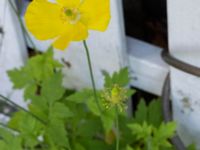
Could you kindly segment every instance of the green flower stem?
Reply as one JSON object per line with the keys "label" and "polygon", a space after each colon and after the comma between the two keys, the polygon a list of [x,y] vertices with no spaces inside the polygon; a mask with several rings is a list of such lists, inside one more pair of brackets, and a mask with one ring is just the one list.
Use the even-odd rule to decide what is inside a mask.
{"label": "green flower stem", "polygon": [[99,103],[97,93],[96,87],[94,79],[93,71],[90,57],[89,48],[88,48],[86,40],[84,40],[83,43],[86,53],[87,57],[88,64],[90,72],[90,76],[92,84],[94,96],[97,106],[100,112],[102,113],[102,110]]}
{"label": "green flower stem", "polygon": [[69,144],[67,148],[69,149],[67,150],[72,150],[70,142],[68,141]]}
{"label": "green flower stem", "polygon": [[68,149],[71,150],[73,149],[70,147],[70,143]]}
{"label": "green flower stem", "polygon": [[22,29],[24,38],[26,41],[27,43],[26,37],[27,37],[31,44],[36,53],[39,51],[37,50],[35,45],[30,36],[25,27],[21,18],[20,13],[15,7],[11,1],[12,0],[8,0],[9,3],[11,7],[15,13],[17,17],[19,22]]}
{"label": "green flower stem", "polygon": [[119,115],[117,105],[116,107],[116,150],[119,150],[119,139],[120,135],[118,134],[120,134],[119,123]]}
{"label": "green flower stem", "polygon": [[39,121],[43,124],[46,125],[46,122],[41,119],[40,118],[29,111],[25,109],[19,105],[12,101],[6,97],[2,95],[0,95],[0,99],[1,98],[9,103],[14,106],[18,108],[18,109],[23,111],[35,118],[35,119]]}

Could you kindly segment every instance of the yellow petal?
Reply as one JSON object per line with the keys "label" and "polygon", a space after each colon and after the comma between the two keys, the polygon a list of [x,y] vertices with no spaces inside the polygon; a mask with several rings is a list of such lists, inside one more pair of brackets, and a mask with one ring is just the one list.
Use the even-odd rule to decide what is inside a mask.
{"label": "yellow petal", "polygon": [[77,22],[77,23],[73,25],[69,25],[65,33],[61,35],[61,36],[57,38],[53,44],[53,48],[54,47],[58,49],[63,50],[68,46],[71,41],[80,41],[86,39],[88,35],[88,32],[86,26],[79,22]]}
{"label": "yellow petal", "polygon": [[31,2],[27,9],[27,11],[25,15],[25,22],[29,31],[38,39],[41,40],[45,40],[53,38],[59,35],[60,35],[61,32],[63,32],[64,26],[61,19],[60,18],[61,11],[61,7],[58,5],[54,3],[49,2],[46,0],[35,0]]}
{"label": "yellow petal", "polygon": [[105,31],[109,23],[110,19],[110,0],[84,0],[81,5],[79,9],[80,9],[82,15],[81,17],[81,21],[85,23],[88,27],[90,29],[94,30]]}
{"label": "yellow petal", "polygon": [[53,42],[53,47],[57,49],[63,50],[68,46],[70,41],[71,41],[71,39],[69,35],[63,35],[59,37],[58,37],[54,43]]}
{"label": "yellow petal", "polygon": [[86,26],[80,22],[75,23],[77,24],[72,25],[71,32],[72,36],[72,40],[77,41],[85,40],[87,38],[88,34],[88,30]]}
{"label": "yellow petal", "polygon": [[56,0],[57,2],[57,3],[61,4],[61,5],[66,7],[71,8],[77,7],[80,3],[81,0]]}

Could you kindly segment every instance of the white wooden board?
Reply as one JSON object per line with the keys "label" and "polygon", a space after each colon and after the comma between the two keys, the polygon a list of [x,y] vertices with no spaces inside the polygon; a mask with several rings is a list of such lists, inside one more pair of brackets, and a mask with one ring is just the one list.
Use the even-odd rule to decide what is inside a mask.
{"label": "white wooden board", "polygon": [[24,103],[22,103],[22,91],[14,91],[12,88],[12,83],[10,82],[8,77],[6,71],[20,66],[24,64],[24,63],[27,58],[27,54],[25,45],[21,30],[16,16],[9,6],[8,1],[6,0],[0,0],[0,25],[3,29],[4,33],[4,36],[1,36],[2,44],[2,46],[0,52],[0,94],[1,94],[12,99],[19,104],[24,106]]}
{"label": "white wooden board", "polygon": [[[187,1],[189,0],[168,0],[168,12],[169,40],[170,50],[171,54],[180,59],[193,65],[200,67],[200,8],[199,10],[200,0]],[[178,131],[181,138],[184,142],[187,145],[194,142],[198,145],[198,148],[200,148],[200,91],[200,78],[188,74],[173,68],[171,68],[171,78],[173,106],[174,119],[178,122]]]}
{"label": "white wooden board", "polygon": [[161,54],[162,48],[147,43],[130,37],[127,37],[127,43],[129,60],[129,64],[131,79],[131,86],[133,86],[153,94],[157,95],[161,95],[162,88],[167,74],[169,70],[169,66],[165,64],[161,57]]}

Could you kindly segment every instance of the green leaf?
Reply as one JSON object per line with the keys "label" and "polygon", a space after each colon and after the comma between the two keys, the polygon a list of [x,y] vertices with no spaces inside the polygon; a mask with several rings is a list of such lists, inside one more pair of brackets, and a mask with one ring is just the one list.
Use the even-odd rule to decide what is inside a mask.
{"label": "green leaf", "polygon": [[33,78],[25,71],[27,71],[26,67],[23,67],[19,69],[15,69],[8,71],[7,72],[7,73],[10,79],[14,85],[12,86],[16,89],[20,89],[24,88],[29,84],[34,82]]}
{"label": "green leaf", "polygon": [[135,118],[134,116],[135,122],[142,124],[145,120],[148,124],[150,124],[156,127],[160,127],[159,126],[161,123],[163,119],[162,114],[162,109],[160,100],[155,100],[151,101],[149,105],[147,106],[144,100],[142,99],[139,104],[138,103],[137,109],[135,113]]}
{"label": "green leaf", "polygon": [[176,130],[176,123],[174,122],[170,122],[166,124],[162,123],[158,130],[158,132],[159,136],[169,138],[173,136]]}
{"label": "green leaf", "polygon": [[107,145],[104,141],[93,139],[83,139],[81,142],[82,146],[83,144],[84,146],[87,150],[114,150],[114,147],[110,145]]}
{"label": "green leaf", "polygon": [[196,150],[196,145],[194,144],[190,144],[187,148],[187,150]]}
{"label": "green leaf", "polygon": [[64,94],[65,90],[63,86],[62,85],[62,77],[63,77],[61,73],[62,72],[57,72],[59,73],[56,73],[50,78],[44,81],[42,85],[41,95],[46,98],[49,104],[51,104],[60,99],[61,99]]}
{"label": "green leaf", "polygon": [[105,71],[103,71],[104,76],[104,80],[105,84],[104,82],[104,87],[109,88],[113,86],[115,84],[116,84],[123,87],[128,85],[129,81],[129,74],[127,66],[126,68],[122,68],[119,72],[114,72],[112,76],[111,76]]}
{"label": "green leaf", "polygon": [[128,124],[128,127],[131,129],[133,136],[136,136],[136,140],[133,142],[136,143],[135,147],[137,147],[137,144],[139,141],[140,145],[144,145],[145,149],[160,150],[164,150],[169,148],[174,149],[169,141],[169,138],[173,137],[175,133],[176,125],[174,122],[172,122],[165,124],[163,123],[157,128],[145,122],[142,124],[134,123]]}
{"label": "green leaf", "polygon": [[48,114],[48,109],[44,107],[43,108],[41,107],[36,106],[38,105],[30,104],[29,106],[29,110],[35,115],[39,117],[39,118],[45,122],[47,122]]}
{"label": "green leaf", "polygon": [[20,132],[20,137],[21,135],[24,145],[25,145],[29,147],[33,147],[37,145],[39,143],[37,139],[39,135],[40,135],[42,130],[44,126],[37,120],[25,112],[24,111],[20,111],[16,113],[15,114],[11,119],[8,124],[11,128],[15,129]]}
{"label": "green leaf", "polygon": [[27,65],[28,67],[31,74],[32,72],[33,77],[38,81],[41,81],[47,79],[53,75],[55,70],[55,68],[60,68],[63,66],[60,63],[53,58],[53,50],[51,47],[46,53],[39,55],[36,56],[31,58],[31,60],[30,58]]}
{"label": "green leaf", "polygon": [[127,115],[119,115],[119,123],[120,121],[119,126],[119,128],[121,133],[120,140],[121,145],[123,144],[125,147],[127,144],[131,145],[134,140],[135,142],[136,137],[132,135],[131,129],[126,125],[133,123],[133,119],[130,117],[126,117],[129,115],[125,114]]}
{"label": "green leaf", "polygon": [[104,87],[108,87],[106,88],[112,87],[113,83],[112,78],[109,74],[109,73],[103,70],[102,72],[104,76]]}
{"label": "green leaf", "polygon": [[104,129],[106,133],[108,132],[113,128],[116,117],[115,109],[110,109],[110,110],[103,113],[103,115],[101,115],[101,118]]}
{"label": "green leaf", "polygon": [[128,145],[127,144],[126,150],[135,150],[133,148]]}
{"label": "green leaf", "polygon": [[155,127],[159,127],[159,126],[162,122],[163,119],[162,114],[162,109],[160,100],[155,100],[151,101],[151,102],[148,107],[148,123],[154,125]]}
{"label": "green leaf", "polygon": [[71,95],[66,98],[67,101],[71,101],[75,103],[86,103],[92,96],[93,98],[93,91],[90,89],[83,89],[83,90],[76,92],[75,93]]}
{"label": "green leaf", "polygon": [[74,150],[86,150],[80,143],[76,143],[75,146]]}
{"label": "green leaf", "polygon": [[137,111],[135,113],[135,122],[142,124],[143,122],[149,120],[147,119],[148,115],[148,109],[146,105],[144,100],[142,100],[144,99],[140,100],[140,102],[137,107]]}
{"label": "green leaf", "polygon": [[23,132],[26,133],[34,133],[39,132],[39,130],[43,127],[41,123],[36,119],[34,118],[29,114],[23,111],[18,111],[20,112],[16,112],[9,122],[8,124],[9,126],[10,127],[19,131],[23,133]]}
{"label": "green leaf", "polygon": [[136,93],[136,90],[132,89],[127,89],[127,95],[126,93],[127,97],[130,97]]}
{"label": "green leaf", "polygon": [[73,114],[68,107],[61,103],[57,102],[58,103],[55,103],[50,111],[50,119],[54,118],[63,120],[64,119],[68,118],[73,116]]}
{"label": "green leaf", "polygon": [[127,86],[129,82],[129,74],[127,66],[126,68],[122,68],[118,73],[114,73],[112,78],[114,83],[119,85],[122,86]]}
{"label": "green leaf", "polygon": [[6,144],[3,140],[0,140],[0,149],[4,150],[8,150]]}
{"label": "green leaf", "polygon": [[30,104],[28,106],[30,111],[41,119],[45,121],[47,121],[49,111],[49,107],[48,102],[46,98],[40,95],[41,96],[35,95],[33,96],[32,96],[31,100],[32,100]]}
{"label": "green leaf", "polygon": [[0,149],[3,150],[23,150],[22,145],[21,146],[22,142],[22,141],[20,137],[15,135],[10,131],[6,129],[1,127],[0,130],[0,136],[2,139],[0,141]]}
{"label": "green leaf", "polygon": [[168,140],[169,138],[173,137],[174,133],[175,135],[176,127],[176,123],[174,122],[170,122],[166,124],[162,123],[158,129],[156,130],[155,131],[154,136],[155,136],[153,140],[154,142],[154,144],[158,144],[165,147],[171,147],[171,145]]}
{"label": "green leaf", "polygon": [[37,93],[36,94],[37,90],[37,85],[35,84],[31,84],[27,86],[24,91],[24,96],[25,100],[31,100]]}
{"label": "green leaf", "polygon": [[133,135],[134,135],[136,136],[138,140],[143,139],[145,139],[149,137],[149,135],[150,137],[153,129],[154,128],[150,125],[149,125],[145,122],[141,125],[137,123],[129,124],[128,126],[131,130]]}
{"label": "green leaf", "polygon": [[62,66],[58,61],[53,58],[53,50],[51,47],[48,51],[43,54],[38,55],[33,57],[29,59],[26,65],[18,69],[14,69],[7,72],[10,79],[13,83],[13,87],[16,89],[24,89],[24,94],[25,100],[32,99],[32,96],[38,94],[39,96],[40,92],[37,88],[41,86],[41,82],[42,83],[50,78],[54,75],[54,73],[59,71]]}
{"label": "green leaf", "polygon": [[93,138],[94,135],[99,132],[102,132],[101,120],[100,122],[99,118],[94,117],[88,118],[90,117],[86,118],[83,120],[80,129],[79,127],[77,132],[80,133],[78,134],[84,137],[85,138]]}
{"label": "green leaf", "polygon": [[89,98],[87,102],[86,100],[87,107],[88,105],[88,109],[94,114],[98,116],[102,115],[101,114],[101,113],[94,98],[95,97],[91,97],[90,100]]}
{"label": "green leaf", "polygon": [[69,148],[70,144],[69,146],[69,141],[67,135],[67,130],[66,132],[65,127],[63,121],[58,120],[56,119],[52,119],[50,123],[47,127],[45,131],[45,137],[48,142],[51,146],[52,147],[57,147],[57,149],[64,148],[62,147]]}

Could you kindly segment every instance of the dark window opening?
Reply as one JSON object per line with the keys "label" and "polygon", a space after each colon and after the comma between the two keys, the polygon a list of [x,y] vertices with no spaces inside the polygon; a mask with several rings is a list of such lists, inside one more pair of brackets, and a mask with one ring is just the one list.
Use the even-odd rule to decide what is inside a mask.
{"label": "dark window opening", "polygon": [[123,0],[124,8],[124,14],[125,22],[126,34],[128,35],[139,39],[153,44],[164,48],[167,48],[167,19],[166,0]]}

